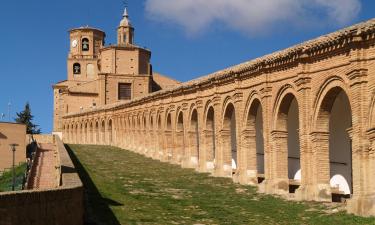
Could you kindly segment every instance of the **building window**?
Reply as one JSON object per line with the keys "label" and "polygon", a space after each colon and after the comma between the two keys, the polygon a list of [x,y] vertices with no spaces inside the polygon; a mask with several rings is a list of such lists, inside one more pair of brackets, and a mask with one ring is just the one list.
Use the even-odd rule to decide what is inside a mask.
{"label": "building window", "polygon": [[127,83],[119,83],[118,86],[118,99],[121,100],[130,100],[131,98],[131,84]]}
{"label": "building window", "polygon": [[82,41],[82,51],[89,51],[89,40],[87,38],[83,38]]}
{"label": "building window", "polygon": [[74,63],[73,66],[73,74],[81,74],[81,65],[78,63]]}

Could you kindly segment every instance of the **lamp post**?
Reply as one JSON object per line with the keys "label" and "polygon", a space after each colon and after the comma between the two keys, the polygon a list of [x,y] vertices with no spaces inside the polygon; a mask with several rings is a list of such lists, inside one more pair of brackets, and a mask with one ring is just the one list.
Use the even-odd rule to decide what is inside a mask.
{"label": "lamp post", "polygon": [[13,153],[13,163],[12,168],[13,166],[12,177],[12,191],[16,190],[15,189],[15,156],[16,146],[20,146],[17,144],[10,144],[9,147],[10,145],[10,149]]}

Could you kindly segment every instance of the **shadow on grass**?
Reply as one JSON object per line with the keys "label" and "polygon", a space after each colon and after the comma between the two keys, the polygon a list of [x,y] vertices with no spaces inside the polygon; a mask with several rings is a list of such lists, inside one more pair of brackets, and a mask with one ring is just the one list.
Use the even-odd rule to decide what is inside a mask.
{"label": "shadow on grass", "polygon": [[105,198],[102,197],[98,189],[89,175],[72,150],[68,145],[65,145],[65,149],[66,148],[78,172],[79,176],[83,183],[85,191],[85,225],[97,225],[101,224],[116,225],[120,225],[120,223],[110,208],[110,206],[119,206],[124,205],[111,199]]}

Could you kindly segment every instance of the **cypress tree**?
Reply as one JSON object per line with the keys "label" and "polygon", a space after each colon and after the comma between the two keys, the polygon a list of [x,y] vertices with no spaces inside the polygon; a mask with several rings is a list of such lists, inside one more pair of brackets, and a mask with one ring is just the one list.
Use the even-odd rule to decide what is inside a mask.
{"label": "cypress tree", "polygon": [[34,124],[32,121],[34,117],[31,113],[31,111],[29,103],[27,102],[23,111],[15,114],[17,114],[17,118],[14,120],[18,123],[25,124],[26,126],[26,133],[29,134],[40,134],[41,132],[40,128],[38,128],[38,125]]}

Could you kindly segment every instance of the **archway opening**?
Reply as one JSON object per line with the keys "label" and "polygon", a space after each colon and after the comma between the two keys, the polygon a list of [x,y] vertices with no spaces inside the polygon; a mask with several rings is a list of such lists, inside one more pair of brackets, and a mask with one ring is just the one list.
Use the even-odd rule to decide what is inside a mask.
{"label": "archway opening", "polygon": [[167,121],[165,133],[166,143],[166,148],[167,160],[171,160],[173,156],[173,145],[172,128],[172,118],[171,113],[168,113],[167,117]]}
{"label": "archway opening", "polygon": [[286,160],[286,163],[280,162],[278,163],[277,174],[278,178],[284,179],[286,176],[289,180],[289,192],[294,193],[297,188],[299,187],[301,178],[300,153],[299,132],[299,121],[298,104],[296,99],[293,94],[289,93],[290,94],[285,95],[280,105],[277,120],[277,138],[278,146],[277,153],[280,160]]}
{"label": "archway opening", "polygon": [[92,121],[90,124],[90,129],[89,133],[90,131],[89,138],[90,144],[93,144],[94,140],[94,133],[93,128],[94,126]]}
{"label": "archway opening", "polygon": [[84,134],[84,126],[82,122],[80,125],[79,140],[80,144],[83,144]]}
{"label": "archway opening", "polygon": [[[223,134],[223,140],[224,151],[230,151],[229,158],[228,157],[224,157],[224,163],[227,164],[231,165],[232,169],[232,170],[236,170],[238,166],[237,142],[236,129],[236,123],[235,110],[234,105],[230,103],[227,107],[225,111],[224,117],[223,130],[227,134]],[[224,155],[228,155],[226,154],[224,153]]]}
{"label": "archway opening", "polygon": [[99,123],[97,120],[95,128],[96,137],[95,144],[98,144],[99,142],[99,131],[100,133],[99,128]]}
{"label": "archway opening", "polygon": [[210,107],[207,112],[206,122],[205,133],[205,140],[207,159],[207,169],[212,171],[215,167],[216,152],[215,139],[215,128],[214,115],[215,117],[214,108]]}
{"label": "archway opening", "polygon": [[249,174],[254,173],[251,171],[256,171],[256,175],[258,179],[258,183],[260,183],[264,180],[265,176],[264,177],[265,169],[264,162],[265,162],[263,129],[263,124],[262,107],[260,101],[256,98],[252,103],[248,113],[246,124],[246,128],[247,136],[248,140],[245,140],[248,149],[247,160],[247,169]]}
{"label": "archway opening", "polygon": [[104,144],[102,145],[106,144],[105,135],[105,121],[103,120],[101,124],[101,138],[102,136],[101,144]]}
{"label": "archway opening", "polygon": [[156,140],[155,136],[154,123],[154,119],[152,115],[150,115],[150,119],[149,132],[149,138],[150,140],[149,147],[151,151],[155,151],[155,146]]}
{"label": "archway opening", "polygon": [[163,153],[162,154],[163,149],[162,144],[163,144],[162,139],[163,135],[162,137],[162,130],[163,132],[162,126],[161,117],[159,114],[158,117],[157,129],[158,133],[157,135],[158,141],[158,147],[159,157],[162,157]]}
{"label": "archway opening", "polygon": [[329,173],[332,196],[332,201],[341,201],[342,197],[349,198],[352,193],[353,195],[352,170],[352,145],[350,136],[352,125],[352,115],[351,108],[348,96],[343,89],[339,87],[335,87],[328,91],[321,104],[319,115],[317,123],[320,131],[328,132],[329,136],[328,141],[328,149],[324,150],[329,152]]}
{"label": "archway opening", "polygon": [[184,127],[183,114],[181,111],[178,115],[177,123],[176,128],[176,148],[177,158],[177,162],[181,162],[182,158],[186,156],[185,149],[185,144],[184,131]]}
{"label": "archway opening", "polygon": [[199,149],[199,143],[198,124],[198,114],[196,109],[195,108],[192,112],[191,116],[190,129],[189,133],[190,133],[189,137],[190,141],[190,147],[191,161],[193,165],[199,165],[199,156],[200,158]]}
{"label": "archway opening", "polygon": [[87,144],[88,142],[88,138],[89,136],[88,125],[86,121],[84,128],[85,126],[84,137],[84,143]]}
{"label": "archway opening", "polygon": [[109,120],[108,127],[108,141],[109,143],[107,144],[111,145],[112,144],[113,132],[112,124],[112,120]]}

